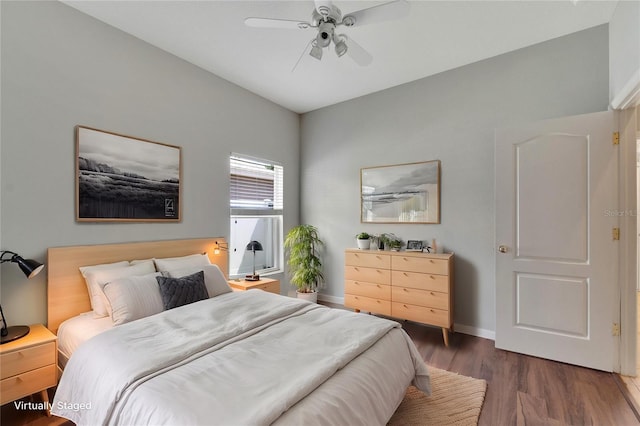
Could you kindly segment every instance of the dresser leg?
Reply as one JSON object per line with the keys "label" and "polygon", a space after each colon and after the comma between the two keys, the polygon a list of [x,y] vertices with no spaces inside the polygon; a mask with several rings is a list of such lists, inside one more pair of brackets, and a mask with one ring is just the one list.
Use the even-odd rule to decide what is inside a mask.
{"label": "dresser leg", "polygon": [[51,416],[49,401],[48,392],[46,389],[42,391],[41,390],[40,394],[43,401],[46,405],[46,413],[48,417],[52,417]]}
{"label": "dresser leg", "polygon": [[355,313],[360,313],[360,309],[355,309],[355,311],[354,309]]}
{"label": "dresser leg", "polygon": [[447,346],[448,348],[449,344],[448,331],[446,328],[442,328],[443,337],[445,346]]}

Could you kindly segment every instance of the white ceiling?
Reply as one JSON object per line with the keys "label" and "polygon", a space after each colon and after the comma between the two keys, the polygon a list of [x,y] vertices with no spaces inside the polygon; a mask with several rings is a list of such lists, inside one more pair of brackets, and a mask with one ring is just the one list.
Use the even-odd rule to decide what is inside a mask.
{"label": "white ceiling", "polygon": [[[361,68],[348,56],[337,58],[332,49],[325,50],[321,63],[306,54],[293,73],[292,69],[309,41],[317,34],[315,29],[299,30],[251,28],[244,25],[245,17],[265,17],[309,21],[314,5],[313,1],[193,1],[187,0],[165,1],[87,1],[69,0],[64,3],[141,39],[295,112],[302,113],[405,83],[547,40],[609,22],[618,1],[557,0],[553,1],[410,1],[411,13],[403,20],[340,29],[373,55],[373,64]],[[334,1],[344,14],[383,3],[379,1]]]}

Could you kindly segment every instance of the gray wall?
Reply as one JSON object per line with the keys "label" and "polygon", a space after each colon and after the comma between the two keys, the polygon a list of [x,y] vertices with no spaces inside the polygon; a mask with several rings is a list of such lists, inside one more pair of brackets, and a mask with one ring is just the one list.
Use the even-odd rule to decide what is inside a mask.
{"label": "gray wall", "polygon": [[[190,64],[58,2],[17,2],[1,1],[1,107],[0,180],[1,184],[0,233],[2,248],[18,252],[25,257],[45,261],[47,247],[69,245],[217,236],[229,236],[228,156],[231,151],[281,162],[285,168],[285,230],[298,223],[298,199],[299,116]],[[75,154],[74,127],[79,124],[180,146],[183,154],[183,220],[176,224],[92,224],[75,222]],[[6,264],[1,269],[1,302],[10,324],[46,322],[46,272],[27,282],[17,267]]]}
{"label": "gray wall", "polygon": [[[446,250],[455,252],[455,322],[471,333],[490,335],[495,328],[494,171],[494,128],[515,123],[606,110],[608,103],[608,27],[604,25],[456,69],[447,72],[303,115],[301,122],[301,221],[316,225],[327,244],[325,267],[327,286],[322,292],[330,298],[343,298],[343,249],[355,246],[354,236],[362,230],[371,233],[392,232],[405,239],[437,240]],[[441,159],[441,225],[402,225],[362,224],[359,220],[359,169],[365,167],[422,161]]]}
{"label": "gray wall", "polygon": [[621,92],[624,87],[634,77],[640,75],[640,1],[619,1],[610,22],[609,44],[610,52],[609,60],[610,72],[610,101]]}

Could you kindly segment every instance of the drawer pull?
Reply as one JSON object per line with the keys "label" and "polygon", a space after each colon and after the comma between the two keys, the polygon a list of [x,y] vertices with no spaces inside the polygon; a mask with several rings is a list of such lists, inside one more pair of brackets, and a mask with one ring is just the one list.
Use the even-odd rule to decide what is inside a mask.
{"label": "drawer pull", "polygon": [[434,313],[436,312],[432,309],[430,309],[430,312]]}
{"label": "drawer pull", "polygon": [[404,277],[405,276],[409,276],[409,274],[405,272],[403,272]]}
{"label": "drawer pull", "polygon": [[406,292],[410,291],[406,288],[403,288],[404,293],[405,292]]}
{"label": "drawer pull", "polygon": [[430,295],[435,296],[435,293],[434,292],[430,292]]}
{"label": "drawer pull", "polygon": [[376,287],[380,288],[382,287],[378,284],[377,283]]}
{"label": "drawer pull", "polygon": [[435,263],[435,261],[431,259],[428,261],[431,263]]}
{"label": "drawer pull", "polygon": [[433,280],[437,279],[432,275],[430,275],[430,278]]}
{"label": "drawer pull", "polygon": [[403,304],[403,307],[408,309],[408,306],[405,304]]}

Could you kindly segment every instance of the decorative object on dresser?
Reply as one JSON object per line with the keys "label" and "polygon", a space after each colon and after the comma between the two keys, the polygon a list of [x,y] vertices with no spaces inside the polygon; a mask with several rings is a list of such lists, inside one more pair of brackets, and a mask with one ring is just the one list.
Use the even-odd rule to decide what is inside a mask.
{"label": "decorative object on dresser", "polygon": [[379,238],[383,245],[384,250],[399,251],[404,244],[403,240],[392,233],[381,233]]}
{"label": "decorative object on dresser", "polygon": [[371,238],[370,234],[369,234],[365,232],[362,232],[357,235],[356,234],[356,238],[358,249],[365,250],[371,249],[370,248]]}
{"label": "decorative object on dresser", "polygon": [[[16,253],[9,251],[2,251],[0,255],[0,264],[8,262],[17,263],[21,270],[29,279],[35,276],[43,269],[44,265],[32,259],[26,259],[26,260]],[[1,345],[23,337],[29,333],[30,329],[28,326],[22,325],[8,327],[1,306],[0,307],[0,315],[2,320],[1,337]],[[11,257],[5,257],[5,255],[9,255]]]}
{"label": "decorative object on dresser", "polygon": [[56,336],[41,324],[31,325],[31,330],[27,337],[0,346],[0,401],[2,405],[29,395],[40,392],[43,402],[41,406],[50,416],[47,389],[57,385],[57,345]]}
{"label": "decorative object on dresser", "polygon": [[130,221],[165,222],[179,222],[181,218],[181,147],[123,135],[82,126],[76,126],[76,220],[88,222],[116,222]]}
{"label": "decorative object on dresser", "polygon": [[365,168],[361,168],[361,222],[366,223],[440,223],[440,160]]}
{"label": "decorative object on dresser", "polygon": [[346,249],[345,254],[345,288],[344,305],[359,311],[364,311],[441,327],[443,334],[444,342],[448,347],[448,332],[453,330],[453,254],[434,254],[418,252],[370,252],[366,253],[356,249]]}
{"label": "decorative object on dresser", "polygon": [[291,276],[291,283],[298,288],[297,293],[298,298],[302,298],[313,302],[317,302],[317,289],[324,279],[322,272],[322,263],[319,251],[325,243],[319,238],[317,228],[311,225],[298,225],[290,230],[287,234],[284,244],[288,258],[287,263],[289,267],[289,273]]}
{"label": "decorative object on dresser", "polygon": [[423,242],[418,240],[408,240],[407,242],[407,246],[406,250],[409,251],[419,251],[419,252],[423,251]]}
{"label": "decorative object on dresser", "polygon": [[248,251],[252,251],[253,253],[253,273],[250,275],[246,275],[245,280],[250,281],[256,281],[260,280],[260,275],[256,274],[255,263],[255,255],[256,251],[263,251],[263,248],[260,242],[256,241],[251,241],[247,244],[246,249]]}
{"label": "decorative object on dresser", "polygon": [[259,289],[268,292],[276,294],[280,294],[280,281],[278,280],[266,278],[262,278],[259,280],[254,281],[244,280],[229,280],[228,282],[234,291],[245,291],[255,289]]}

